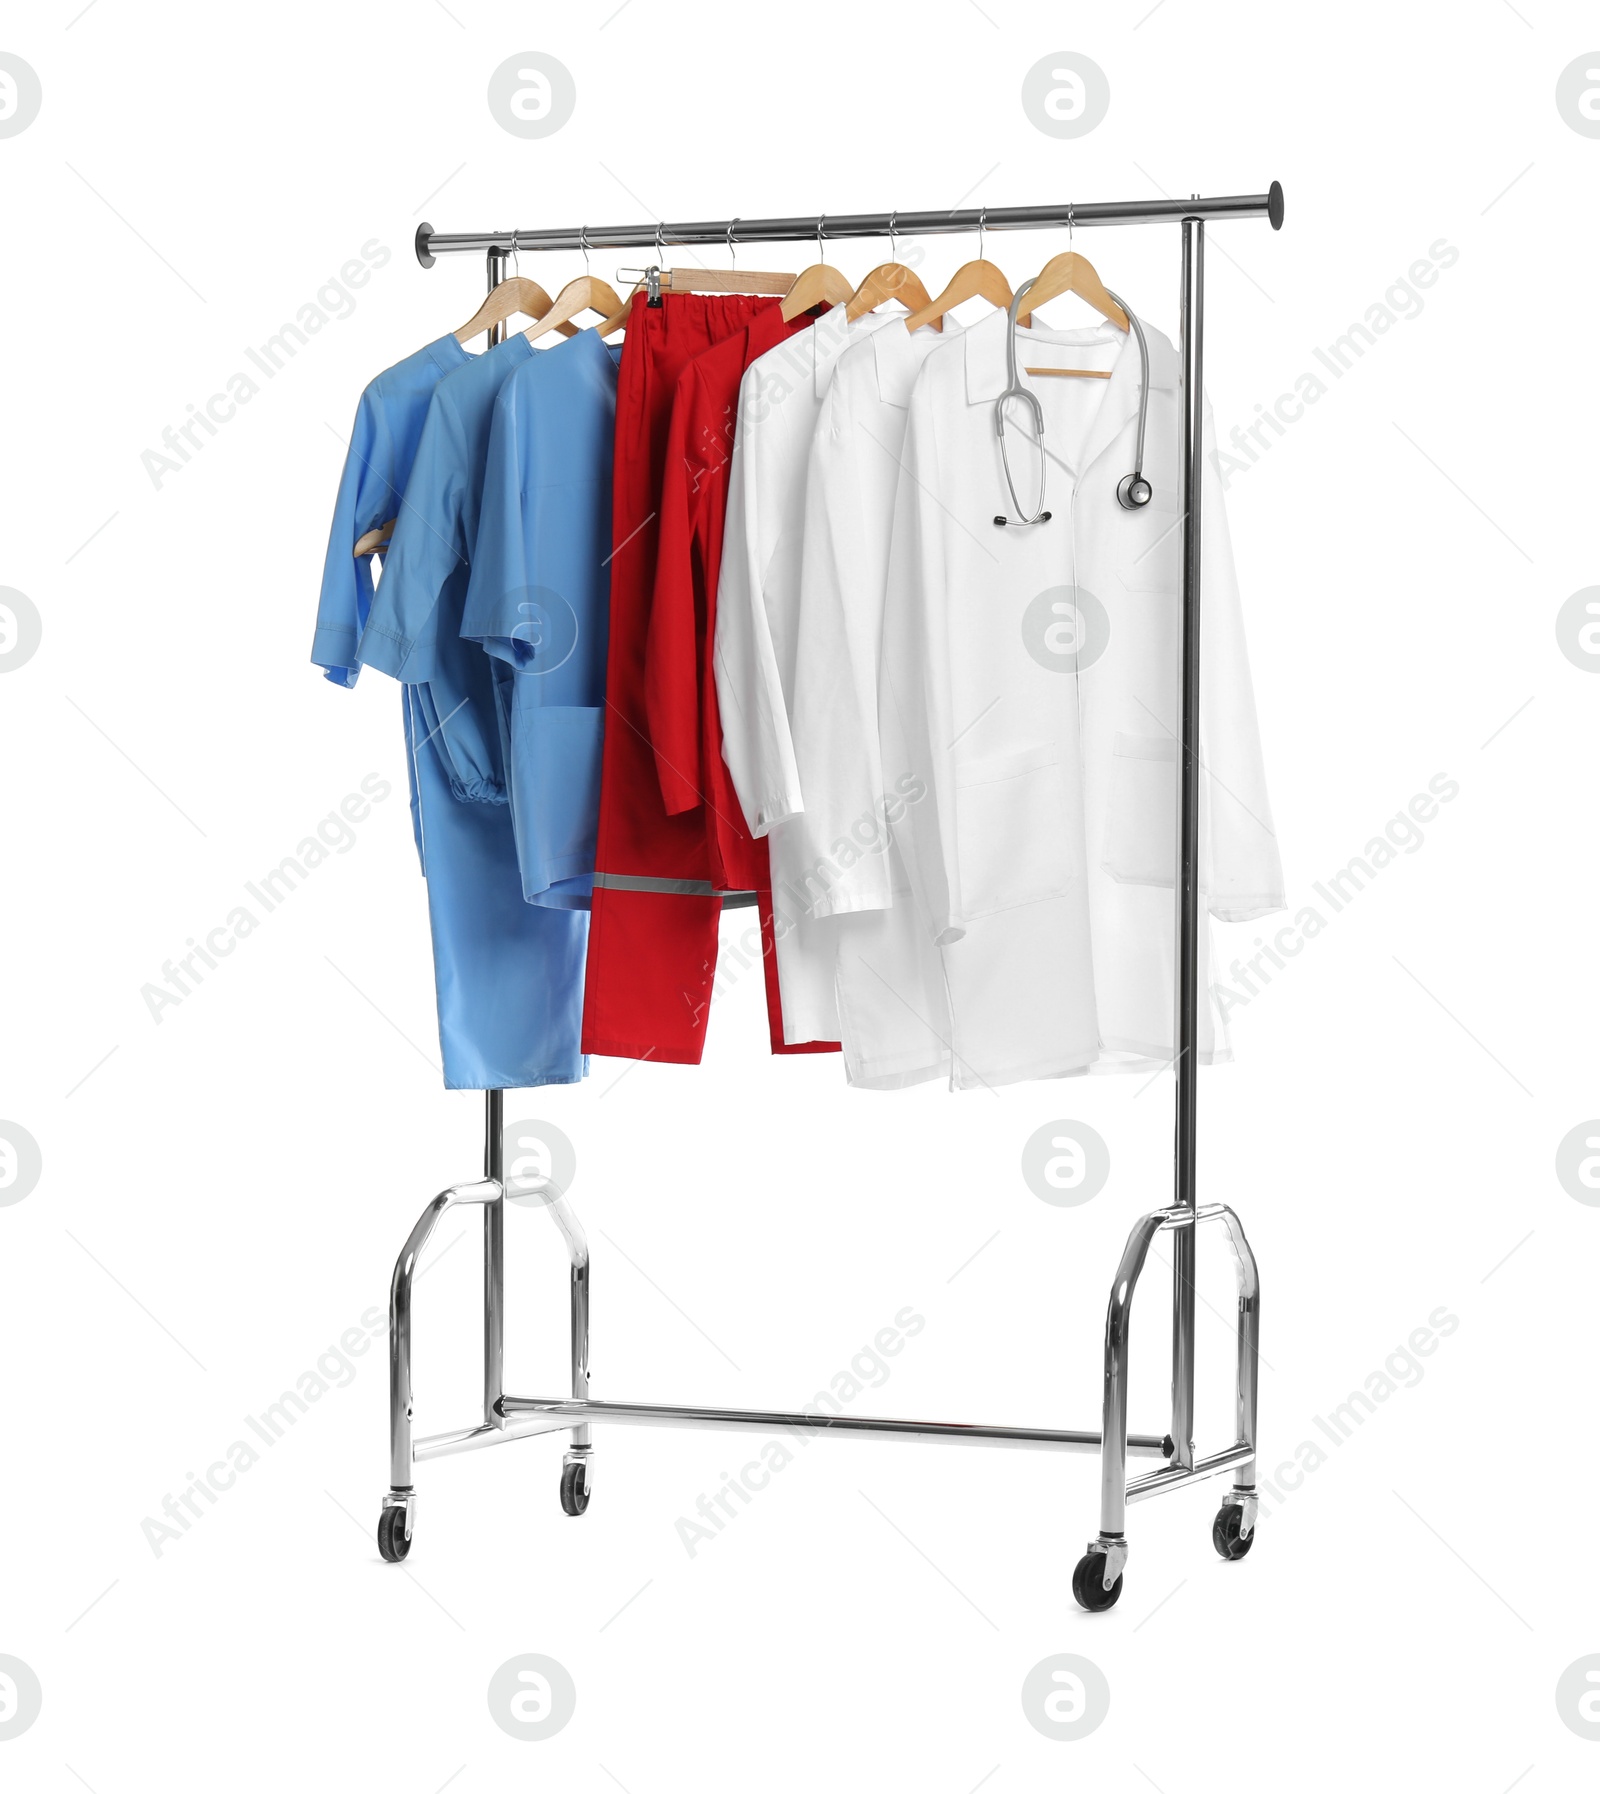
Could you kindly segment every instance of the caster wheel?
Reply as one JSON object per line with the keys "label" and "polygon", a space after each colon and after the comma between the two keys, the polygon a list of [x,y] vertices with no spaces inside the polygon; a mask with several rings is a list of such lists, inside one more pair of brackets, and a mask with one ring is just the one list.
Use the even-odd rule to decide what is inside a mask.
{"label": "caster wheel", "polygon": [[1213,1523],[1212,1540],[1217,1553],[1226,1561],[1237,1561],[1247,1555],[1254,1541],[1255,1532],[1242,1533],[1243,1511],[1238,1505],[1229,1503],[1220,1509]]}
{"label": "caster wheel", "polygon": [[1119,1573],[1109,1590],[1104,1586],[1103,1575],[1105,1564],[1104,1556],[1099,1553],[1089,1553],[1080,1559],[1073,1572],[1072,1587],[1074,1596],[1080,1606],[1090,1612],[1106,1611],[1117,1603],[1123,1588],[1123,1577]]}
{"label": "caster wheel", "polygon": [[560,1491],[561,1505],[564,1513],[570,1516],[581,1516],[588,1507],[590,1495],[586,1462],[565,1462],[562,1468]]}
{"label": "caster wheel", "polygon": [[404,1560],[409,1553],[410,1541],[406,1534],[406,1510],[401,1507],[385,1507],[381,1513],[377,1531],[377,1541],[381,1557],[385,1562],[396,1563]]}

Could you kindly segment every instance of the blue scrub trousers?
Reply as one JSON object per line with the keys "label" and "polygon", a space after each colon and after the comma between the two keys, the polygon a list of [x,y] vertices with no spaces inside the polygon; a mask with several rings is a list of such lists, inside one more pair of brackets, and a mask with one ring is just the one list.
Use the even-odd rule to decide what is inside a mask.
{"label": "blue scrub trousers", "polygon": [[422,686],[404,686],[406,744],[414,797],[414,821],[427,884],[445,1084],[452,1089],[524,1088],[578,1082],[587,1068],[580,1042],[588,916],[584,911],[540,907],[525,903],[509,804],[460,800],[454,795],[435,723],[430,723]]}

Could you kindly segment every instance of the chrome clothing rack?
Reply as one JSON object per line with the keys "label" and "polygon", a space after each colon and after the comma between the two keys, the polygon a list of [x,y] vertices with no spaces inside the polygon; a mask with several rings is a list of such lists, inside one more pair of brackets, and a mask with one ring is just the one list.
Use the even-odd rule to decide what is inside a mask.
{"label": "chrome clothing rack", "polygon": [[[547,1203],[570,1257],[570,1395],[558,1400],[506,1395],[503,1386],[504,1244],[503,1091],[486,1091],[484,1177],[440,1193],[417,1221],[394,1269],[390,1307],[391,1486],[380,1517],[379,1546],[385,1560],[400,1561],[409,1551],[416,1515],[414,1463],[524,1436],[569,1432],[561,1479],[562,1508],[576,1516],[589,1504],[593,1424],[829,1433],[1099,1454],[1101,1459],[1100,1528],[1072,1573],[1073,1594],[1084,1608],[1103,1611],[1119,1599],[1128,1551],[1124,1523],[1128,1503],[1232,1471],[1232,1485],[1213,1524],[1213,1544],[1226,1560],[1245,1556],[1255,1532],[1259,1293],[1256,1264],[1241,1222],[1226,1204],[1196,1205],[1196,1047],[1199,1012],[1199,756],[1203,307],[1206,222],[1264,217],[1278,230],[1285,214],[1282,189],[1275,181],[1265,193],[1220,198],[1033,206],[454,234],[419,226],[414,247],[424,268],[444,254],[483,252],[491,290],[502,279],[513,252],[842,239],[1176,222],[1181,232],[1183,401],[1182,610],[1179,674],[1182,748],[1176,892],[1176,1094],[1173,1203],[1143,1216],[1130,1233],[1111,1291],[1105,1327],[1102,1416],[1099,1430],[1027,1428],[593,1400],[589,1391],[589,1256],[583,1232],[562,1193]],[[444,1212],[465,1203],[485,1209],[483,1418],[467,1427],[414,1440],[411,1364],[412,1291],[417,1261]],[[1196,1245],[1199,1227],[1218,1221],[1236,1262],[1237,1304],[1234,1440],[1217,1451],[1197,1456],[1193,1437]],[[1152,1241],[1163,1231],[1174,1235],[1170,1428],[1164,1436],[1128,1432],[1129,1331],[1132,1301]],[[1164,1458],[1163,1466],[1129,1481],[1129,1455]]]}

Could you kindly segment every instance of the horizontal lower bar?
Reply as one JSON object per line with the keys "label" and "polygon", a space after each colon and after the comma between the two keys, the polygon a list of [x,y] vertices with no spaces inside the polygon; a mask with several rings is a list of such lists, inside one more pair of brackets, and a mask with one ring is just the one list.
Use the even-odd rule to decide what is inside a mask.
{"label": "horizontal lower bar", "polygon": [[1166,1490],[1218,1475],[1253,1459],[1256,1450],[1252,1445],[1240,1443],[1225,1450],[1197,1461],[1190,1470],[1182,1470],[1172,1466],[1131,1481],[1126,1489],[1126,1500],[1130,1503],[1158,1494]]}
{"label": "horizontal lower bar", "polygon": [[425,223],[417,228],[415,243],[418,261],[430,267],[437,255],[502,250],[546,251],[609,248],[665,248],[678,245],[739,246],[761,242],[793,242],[894,236],[908,237],[985,231],[1125,225],[1193,218],[1216,220],[1265,217],[1280,229],[1285,209],[1281,186],[1275,181],[1267,192],[1225,197],[1104,202],[778,218],[739,218],[727,220],[466,233],[438,233]]}
{"label": "horizontal lower bar", "polygon": [[451,1455],[516,1438],[527,1437],[566,1430],[570,1423],[563,1421],[548,1421],[530,1416],[525,1421],[511,1419],[502,1424],[484,1423],[450,1432],[426,1437],[416,1441],[412,1453],[415,1462]]}
{"label": "horizontal lower bar", "polygon": [[[520,1420],[545,1423],[531,1430],[548,1430],[601,1422],[692,1429],[841,1433],[1029,1449],[1099,1451],[1102,1440],[1100,1432],[977,1425],[794,1412],[720,1409],[598,1401],[551,1401],[505,1396],[500,1403],[509,1425]],[[1129,1453],[1169,1457],[1171,1441],[1150,1435],[1129,1435]],[[416,1449],[422,1457],[429,1440]]]}

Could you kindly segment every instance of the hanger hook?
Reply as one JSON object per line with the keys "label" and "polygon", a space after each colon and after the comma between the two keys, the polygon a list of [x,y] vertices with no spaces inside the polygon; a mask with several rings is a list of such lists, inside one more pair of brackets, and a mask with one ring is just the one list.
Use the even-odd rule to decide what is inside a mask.
{"label": "hanger hook", "polygon": [[520,278],[520,256],[517,231],[513,230],[511,234],[510,253],[514,269],[514,278]]}
{"label": "hanger hook", "polygon": [[580,246],[585,259],[586,277],[591,271],[589,251],[587,241],[587,225],[580,225]]}
{"label": "hanger hook", "polygon": [[1068,250],[1070,254],[1073,250],[1075,223],[1075,207],[1074,202],[1068,201]]}
{"label": "hanger hook", "polygon": [[980,205],[980,215],[978,228],[979,240],[979,259],[983,261],[985,253],[986,205]]}
{"label": "hanger hook", "polygon": [[819,263],[824,259],[823,243],[824,239],[824,227],[826,214],[822,213],[818,215],[816,226],[817,250]]}
{"label": "hanger hook", "polygon": [[655,247],[658,264],[664,251],[664,221],[657,221]]}
{"label": "hanger hook", "polygon": [[896,234],[897,208],[893,208],[890,215],[889,227],[890,260],[894,262],[897,258],[896,241]]}
{"label": "hanger hook", "polygon": [[734,235],[734,229],[739,220],[736,216],[728,224],[726,239],[728,251],[730,255],[730,263],[732,268],[737,269],[736,246]]}

